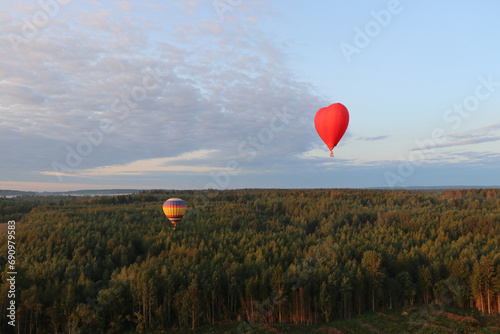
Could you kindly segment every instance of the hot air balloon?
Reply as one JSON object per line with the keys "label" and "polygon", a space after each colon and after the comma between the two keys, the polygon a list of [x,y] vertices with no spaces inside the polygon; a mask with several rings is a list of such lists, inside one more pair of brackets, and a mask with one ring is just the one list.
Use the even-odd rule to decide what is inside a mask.
{"label": "hot air balloon", "polygon": [[181,220],[185,213],[187,209],[187,205],[186,204],[182,199],[178,198],[171,198],[164,202],[163,206],[163,210],[168,219],[174,224],[174,230],[175,230],[177,223]]}
{"label": "hot air balloon", "polygon": [[338,143],[346,132],[349,121],[349,114],[347,108],[338,102],[327,107],[322,108],[316,112],[314,121],[316,130],[321,138],[330,150],[330,156],[333,157],[333,149]]}

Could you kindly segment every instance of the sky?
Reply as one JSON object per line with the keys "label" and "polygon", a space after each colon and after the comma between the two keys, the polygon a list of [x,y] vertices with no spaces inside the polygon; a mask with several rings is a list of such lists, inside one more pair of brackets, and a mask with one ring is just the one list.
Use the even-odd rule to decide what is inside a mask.
{"label": "sky", "polygon": [[[3,4],[0,13],[0,189],[51,191],[114,188],[157,189],[311,188],[343,188],[457,186],[500,186],[500,39],[499,2],[493,0],[476,2],[391,0],[387,1],[184,0],[154,1],[129,1],[23,0]],[[348,130],[330,158],[328,149],[314,129],[316,111],[333,103],[343,103],[351,113]]]}

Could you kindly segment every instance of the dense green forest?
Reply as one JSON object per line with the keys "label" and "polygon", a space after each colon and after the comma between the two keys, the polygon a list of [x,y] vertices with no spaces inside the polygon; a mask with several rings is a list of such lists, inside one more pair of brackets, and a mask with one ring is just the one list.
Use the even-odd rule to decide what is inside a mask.
{"label": "dense green forest", "polygon": [[[174,327],[186,329],[229,322],[238,323],[238,333],[254,332],[255,324],[315,324],[347,319],[376,310],[411,309],[421,305],[445,306],[474,309],[483,314],[498,315],[500,308],[500,189],[476,189],[429,191],[323,189],[315,190],[248,190],[222,191],[147,191],[130,195],[85,198],[67,197],[24,197],[0,200],[0,216],[4,221],[16,220],[16,277],[17,333],[91,333],[160,332]],[[188,204],[188,211],[175,232],[162,211],[162,203],[170,197],[180,197]],[[7,233],[3,231],[0,240],[0,265],[1,269],[0,308],[6,311],[9,301]],[[0,318],[0,332],[9,333],[8,317]]]}

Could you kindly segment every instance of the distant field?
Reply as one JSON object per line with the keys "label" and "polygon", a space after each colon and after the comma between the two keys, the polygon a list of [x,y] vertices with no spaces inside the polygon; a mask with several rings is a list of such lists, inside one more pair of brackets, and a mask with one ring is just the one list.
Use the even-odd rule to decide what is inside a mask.
{"label": "distant field", "polygon": [[8,224],[6,223],[1,223],[0,226],[0,233],[5,232],[3,231],[7,231],[8,227]]}

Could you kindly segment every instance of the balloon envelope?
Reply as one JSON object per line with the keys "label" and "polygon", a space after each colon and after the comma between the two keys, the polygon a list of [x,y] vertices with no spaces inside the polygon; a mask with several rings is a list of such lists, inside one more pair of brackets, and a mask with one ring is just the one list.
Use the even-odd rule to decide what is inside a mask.
{"label": "balloon envelope", "polygon": [[182,199],[178,198],[171,198],[164,202],[163,206],[163,210],[168,219],[174,224],[174,229],[179,221],[181,220],[185,213],[187,209],[187,205],[186,204]]}
{"label": "balloon envelope", "polygon": [[339,103],[336,103],[317,111],[314,121],[316,130],[331,152],[344,135],[347,129],[349,121],[349,114],[347,108],[343,105]]}

